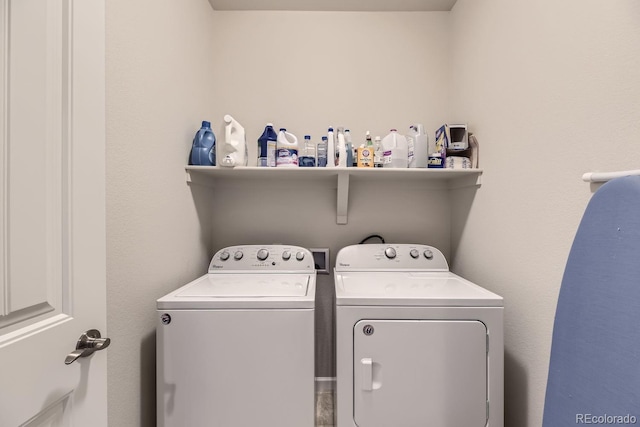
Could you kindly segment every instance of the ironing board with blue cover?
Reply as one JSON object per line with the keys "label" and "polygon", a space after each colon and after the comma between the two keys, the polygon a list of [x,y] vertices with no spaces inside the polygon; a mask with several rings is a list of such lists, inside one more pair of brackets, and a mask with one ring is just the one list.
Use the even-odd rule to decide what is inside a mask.
{"label": "ironing board with blue cover", "polygon": [[560,427],[584,424],[618,424],[635,419],[640,425],[640,175],[613,179],[598,189],[589,203],[580,224],[569,255],[559,295],[554,325],[543,421],[543,427]]}

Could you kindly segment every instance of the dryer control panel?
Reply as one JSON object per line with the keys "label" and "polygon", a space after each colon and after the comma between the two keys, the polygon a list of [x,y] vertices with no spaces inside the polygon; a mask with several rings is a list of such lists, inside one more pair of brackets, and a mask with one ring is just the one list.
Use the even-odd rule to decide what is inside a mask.
{"label": "dryer control panel", "polygon": [[311,273],[315,272],[315,267],[312,254],[308,249],[297,246],[285,245],[244,245],[227,247],[220,250],[214,255],[210,263],[208,271],[210,273],[235,271],[278,272],[300,272]]}
{"label": "dryer control panel", "polygon": [[337,272],[356,271],[449,271],[448,263],[440,250],[432,246],[417,244],[359,244],[345,247],[338,252],[335,269]]}

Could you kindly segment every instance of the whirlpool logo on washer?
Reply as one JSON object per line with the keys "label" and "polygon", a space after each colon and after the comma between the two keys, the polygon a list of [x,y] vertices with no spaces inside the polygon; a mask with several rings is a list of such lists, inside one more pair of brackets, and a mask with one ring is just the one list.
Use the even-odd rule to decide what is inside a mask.
{"label": "whirlpool logo on washer", "polygon": [[344,263],[340,262],[339,265],[343,267],[348,267],[351,265],[348,263]]}

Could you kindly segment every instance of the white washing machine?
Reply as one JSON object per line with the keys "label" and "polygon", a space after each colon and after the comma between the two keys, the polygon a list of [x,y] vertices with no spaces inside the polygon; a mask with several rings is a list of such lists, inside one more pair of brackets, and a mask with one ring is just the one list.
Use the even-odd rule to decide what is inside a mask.
{"label": "white washing machine", "polygon": [[337,379],[336,402],[336,421],[338,427],[426,427],[503,427],[503,298],[450,272],[445,256],[432,246],[403,244],[364,244],[343,248],[337,255],[335,270]]}
{"label": "white washing machine", "polygon": [[157,421],[159,427],[242,427],[259,426],[314,427],[314,310],[316,275],[312,254],[306,249],[295,246],[272,245],[268,246],[240,246],[228,247],[217,252],[209,265],[208,273],[157,300]]}

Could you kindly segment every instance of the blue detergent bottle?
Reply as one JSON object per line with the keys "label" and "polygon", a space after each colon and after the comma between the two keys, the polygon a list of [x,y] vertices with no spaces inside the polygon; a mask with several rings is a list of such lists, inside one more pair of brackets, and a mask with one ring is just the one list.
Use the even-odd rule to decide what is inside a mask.
{"label": "blue detergent bottle", "polygon": [[275,155],[277,136],[278,136],[273,127],[273,123],[267,123],[263,133],[258,139],[258,160],[257,165],[260,167],[270,167],[275,166]]}
{"label": "blue detergent bottle", "polygon": [[202,121],[202,126],[197,132],[193,140],[192,148],[190,156],[190,165],[211,166],[216,166],[216,138],[211,128],[210,122],[206,121]]}

